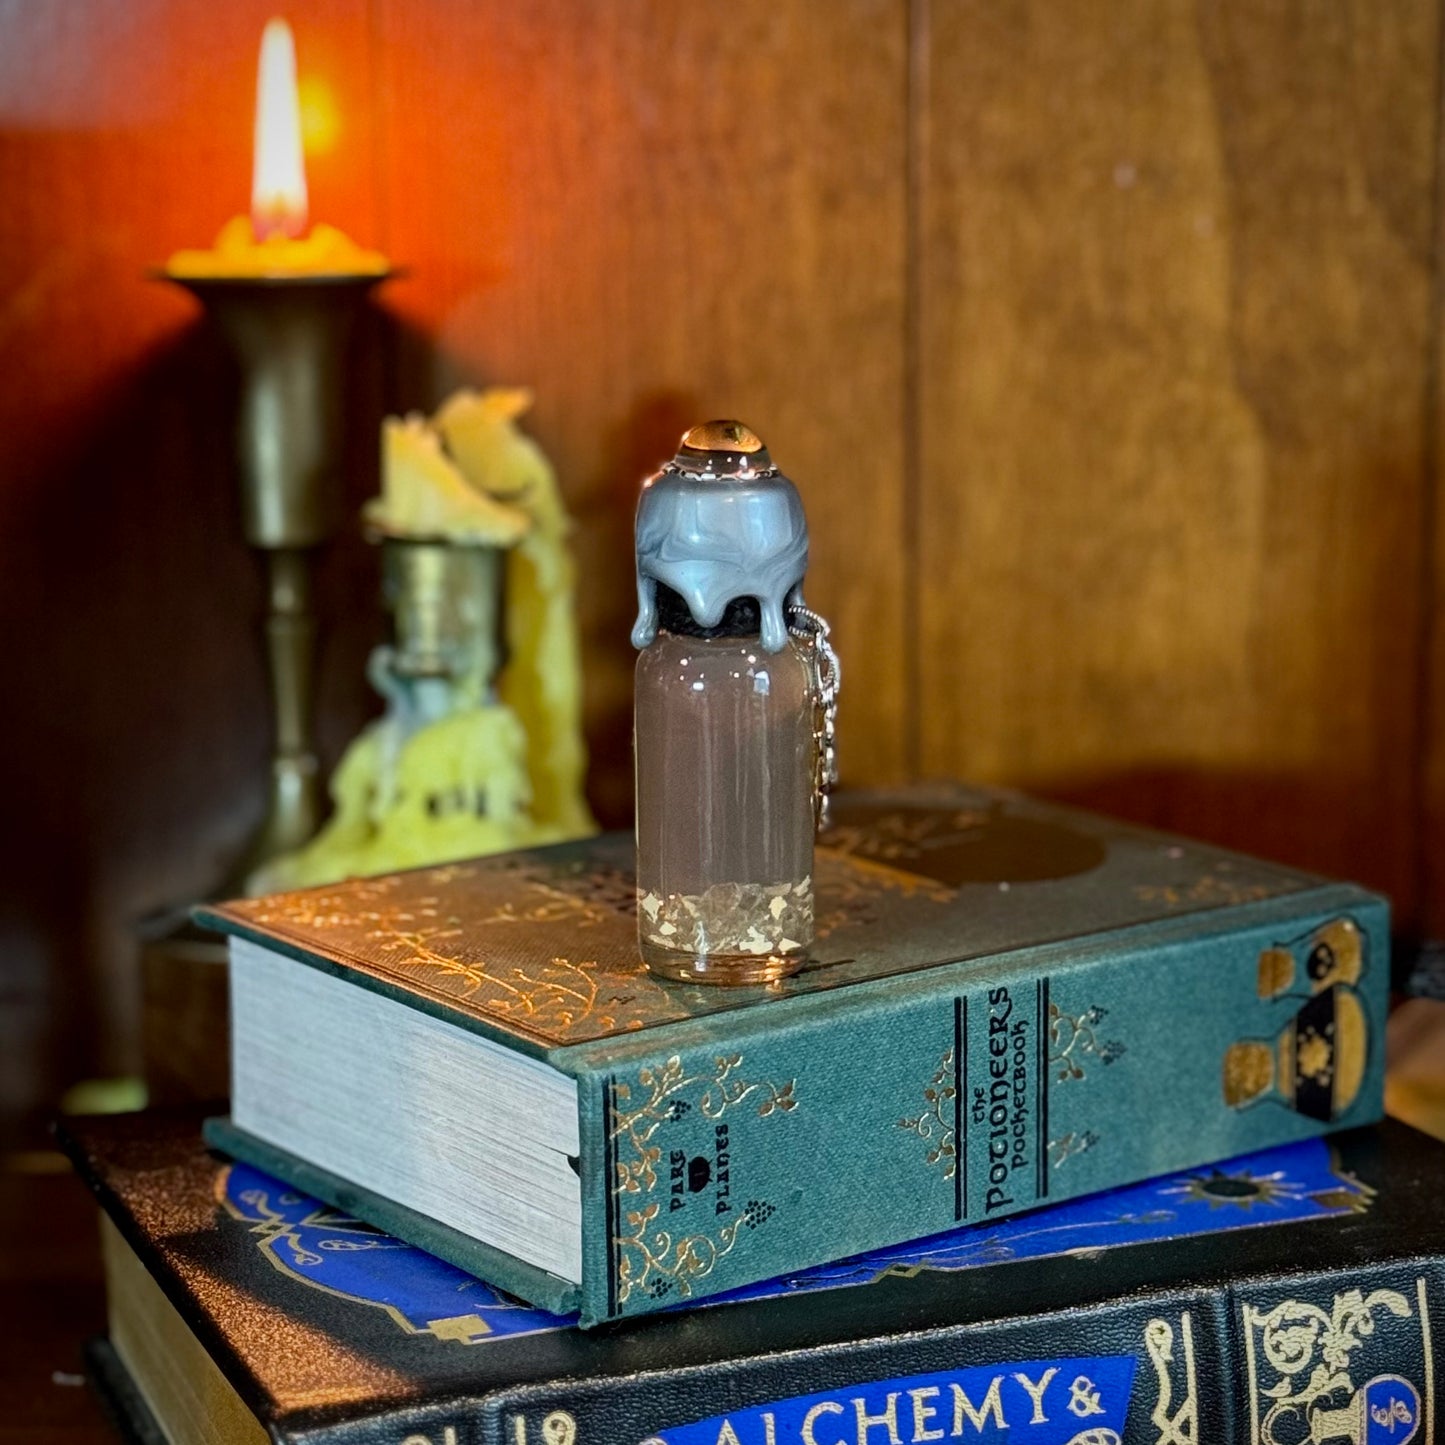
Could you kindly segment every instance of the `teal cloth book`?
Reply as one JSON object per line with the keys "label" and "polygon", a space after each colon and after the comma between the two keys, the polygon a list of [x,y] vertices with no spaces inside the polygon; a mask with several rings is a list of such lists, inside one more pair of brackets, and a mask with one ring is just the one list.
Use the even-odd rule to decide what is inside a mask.
{"label": "teal cloth book", "polygon": [[591,1325],[729,1291],[765,1278],[1380,1118],[1388,964],[1388,905],[1376,894],[1262,861],[998,791],[935,788],[844,797],[816,864],[818,944],[804,973],[768,988],[727,990],[655,981],[636,957],[630,838],[619,836],[205,908],[199,920],[232,934],[233,1115],[208,1124],[211,1143],[538,1306]]}

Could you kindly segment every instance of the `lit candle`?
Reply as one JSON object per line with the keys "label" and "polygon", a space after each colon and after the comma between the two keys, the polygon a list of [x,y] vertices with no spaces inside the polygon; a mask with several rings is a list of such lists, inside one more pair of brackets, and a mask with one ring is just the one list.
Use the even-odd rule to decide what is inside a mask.
{"label": "lit candle", "polygon": [[386,256],[363,248],[336,228],[320,223],[307,231],[308,199],[301,134],[295,51],[291,30],[284,20],[272,19],[264,29],[260,51],[255,120],[251,212],[228,220],[210,250],[181,250],[172,255],[165,269],[168,275],[179,278],[280,277],[303,275],[382,275],[390,269]]}
{"label": "lit candle", "polygon": [[259,56],[251,212],[227,221],[212,249],[176,252],[160,275],[198,297],[231,353],[237,369],[236,446],[244,535],[268,560],[270,613],[267,622],[274,736],[266,817],[226,889],[233,892],[258,864],[304,845],[315,832],[321,812],[320,779],[313,724],[315,620],[310,603],[312,551],[335,534],[345,505],[340,466],[347,413],[343,400],[350,334],[371,290],[393,273],[385,256],[362,248],[333,227],[319,224],[309,229],[295,52],[290,29],[275,19],[266,26]]}
{"label": "lit candle", "polygon": [[305,234],[308,200],[303,157],[294,42],[289,25],[282,19],[271,19],[263,31],[258,69],[254,139],[251,219],[255,237],[263,242],[277,235],[292,238]]}

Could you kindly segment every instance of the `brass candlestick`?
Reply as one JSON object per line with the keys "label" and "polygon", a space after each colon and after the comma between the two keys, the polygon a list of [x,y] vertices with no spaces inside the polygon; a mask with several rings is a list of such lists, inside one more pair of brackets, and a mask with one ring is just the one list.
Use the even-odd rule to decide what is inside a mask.
{"label": "brass candlestick", "polygon": [[313,719],[317,625],[310,598],[314,550],[337,533],[344,509],[340,466],[347,343],[371,289],[394,272],[278,274],[249,277],[160,274],[196,295],[216,324],[241,372],[236,442],[245,540],[265,555],[268,573],[267,653],[272,695],[274,740],[266,815],[234,874],[243,879],[257,866],[310,840],[319,826],[321,798]]}
{"label": "brass candlestick", "polygon": [[381,545],[384,598],[394,620],[395,645],[390,655],[391,668],[398,676],[412,679],[439,678],[466,688],[470,705],[495,701],[495,681],[504,659],[503,584],[506,553],[499,548],[469,542],[389,532],[372,524],[367,530],[368,539]]}

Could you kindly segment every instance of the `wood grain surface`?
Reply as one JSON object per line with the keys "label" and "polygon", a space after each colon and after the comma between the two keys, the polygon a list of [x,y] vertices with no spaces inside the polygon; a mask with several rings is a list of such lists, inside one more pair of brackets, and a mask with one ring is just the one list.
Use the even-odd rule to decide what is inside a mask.
{"label": "wood grain surface", "polygon": [[862,780],[899,777],[907,712],[903,675],[904,339],[907,12],[902,0],[851,0],[822,9],[806,0],[653,9],[646,25],[628,0],[597,4],[382,0],[378,30],[382,88],[389,101],[382,191],[392,199],[389,244],[397,256],[427,258],[391,297],[404,331],[398,388],[410,403],[430,406],[461,378],[531,383],[538,393],[531,424],[560,469],[576,519],[596,804],[610,820],[631,816],[632,515],[640,479],[671,455],[685,426],[710,416],[743,416],[805,493],[814,546],[808,597],[832,619],[849,661],[850,771]]}
{"label": "wood grain surface", "polygon": [[1430,5],[937,5],[932,6],[924,204],[919,718],[923,771],[1009,780],[1384,886],[1409,920],[1416,909],[1414,795],[1418,785],[1429,409],[1435,330],[1432,275],[1438,13]]}
{"label": "wood grain surface", "polygon": [[[287,7],[318,125],[308,157],[313,211],[411,268],[381,293],[379,326],[357,353],[347,474],[355,503],[375,488],[378,413],[431,405],[461,381],[535,386],[531,429],[554,458],[577,523],[594,802],[608,823],[630,810],[630,519],[638,482],[694,419],[735,412],[756,426],[805,493],[815,539],[809,598],[834,620],[846,667],[841,756],[850,783],[953,773],[1023,785],[1387,887],[1404,926],[1445,929],[1445,642],[1436,623],[1445,532],[1438,488],[1440,0],[1220,3],[934,0],[735,0],[725,5],[583,0],[298,0]],[[255,46],[272,4],[0,0],[0,617],[9,643],[0,790],[14,823],[0,884],[0,1115],[38,1111],[75,1077],[136,1066],[141,1029],[136,919],[213,887],[257,820],[267,745],[257,571],[236,534],[225,362],[188,299],[142,277],[173,248],[204,243],[248,199]],[[380,629],[374,555],[350,532],[323,557],[321,718],[328,761],[376,707],[360,668]]]}

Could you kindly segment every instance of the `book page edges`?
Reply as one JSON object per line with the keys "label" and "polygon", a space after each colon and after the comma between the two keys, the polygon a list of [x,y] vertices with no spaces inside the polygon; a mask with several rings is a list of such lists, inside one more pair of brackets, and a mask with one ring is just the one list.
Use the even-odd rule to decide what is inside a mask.
{"label": "book page edges", "polygon": [[192,910],[192,919],[198,926],[243,940],[413,1008],[533,1058],[552,1063],[556,1047],[476,1013],[459,1008],[447,999],[435,997],[420,989],[386,977],[346,959],[305,946],[278,932],[256,927],[228,913],[223,907],[199,906]]}
{"label": "book page edges", "polygon": [[101,1212],[102,1252],[105,1264],[110,1342],[115,1354],[146,1405],[150,1420],[173,1445],[197,1445],[206,1440],[224,1441],[228,1445],[268,1445],[270,1437],[262,1422],[255,1416],[112,1221]]}

